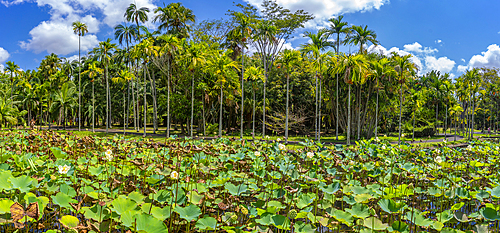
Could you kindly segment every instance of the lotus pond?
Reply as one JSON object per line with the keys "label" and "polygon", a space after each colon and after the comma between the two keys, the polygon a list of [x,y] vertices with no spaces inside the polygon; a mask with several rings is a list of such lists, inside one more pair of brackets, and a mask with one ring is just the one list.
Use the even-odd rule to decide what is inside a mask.
{"label": "lotus pond", "polygon": [[291,152],[278,142],[250,142],[221,139],[210,141],[189,141],[169,138],[164,146],[146,141],[129,141],[117,136],[113,138],[83,137],[44,131],[24,132],[0,132],[0,232],[242,232],[494,232],[498,232],[500,192],[499,145],[492,142],[474,141],[466,148],[415,149],[408,145],[392,146],[386,142],[364,141],[353,147],[328,147],[310,142],[303,143],[303,149]]}

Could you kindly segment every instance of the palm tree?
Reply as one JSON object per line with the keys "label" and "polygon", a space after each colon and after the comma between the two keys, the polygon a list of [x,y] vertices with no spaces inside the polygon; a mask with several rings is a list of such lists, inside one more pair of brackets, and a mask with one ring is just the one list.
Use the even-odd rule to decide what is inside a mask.
{"label": "palm tree", "polygon": [[94,82],[95,82],[94,78],[100,73],[104,73],[102,69],[99,66],[99,62],[95,61],[90,64],[88,69],[82,73],[84,74],[88,74],[89,78],[91,79],[92,87],[92,130],[93,134],[95,132],[94,127],[95,129],[95,105],[94,86]]}
{"label": "palm tree", "polygon": [[95,49],[94,53],[97,57],[103,64],[105,68],[104,71],[106,82],[106,133],[108,133],[108,129],[110,126],[110,120],[111,116],[110,111],[111,104],[109,88],[109,75],[108,68],[112,50],[117,48],[116,44],[112,43],[111,42],[111,38],[110,40],[109,38],[105,41],[100,42],[98,47],[96,48]]}
{"label": "palm tree", "polygon": [[[131,68],[130,63],[130,58],[129,43],[131,43],[132,39],[136,40],[139,33],[138,29],[136,25],[119,24],[114,28],[115,30],[115,39],[118,39],[120,45],[123,45],[124,40],[126,44],[126,52],[128,56],[126,60],[127,66],[130,72]],[[128,127],[129,112],[128,109],[129,104],[127,104],[127,110],[125,127]],[[130,96],[130,80],[127,84],[127,95]],[[135,118],[135,113],[134,116]]]}
{"label": "palm tree", "polygon": [[87,25],[79,21],[76,21],[72,23],[74,33],[78,35],[79,39],[79,73],[78,77],[79,81],[78,96],[78,106],[79,104],[78,113],[78,120],[79,132],[81,129],[81,76],[80,78],[81,70],[81,50],[80,43],[81,37],[85,35],[85,33],[88,33],[88,30]]}
{"label": "palm tree", "polygon": [[296,50],[291,50],[287,49],[282,52],[281,56],[278,60],[286,70],[286,108],[285,129],[285,142],[287,142],[288,138],[288,130],[289,110],[289,79],[290,73],[293,67],[297,65],[301,59],[300,51]]}
{"label": "palm tree", "polygon": [[75,97],[76,93],[76,88],[73,82],[70,81],[63,84],[60,90],[55,93],[54,94],[54,101],[50,107],[50,112],[54,113],[59,112],[60,112],[63,118],[63,123],[64,129],[66,129],[66,112],[68,109],[73,107],[76,103]]}
{"label": "palm tree", "polygon": [[11,89],[10,98],[12,101],[9,103],[13,104],[13,99],[14,85],[14,74],[18,74],[19,72],[20,67],[12,61],[7,61],[6,64],[7,65],[4,69],[5,71],[10,73]]}
{"label": "palm tree", "polygon": [[16,125],[18,121],[17,117],[19,116],[19,112],[17,106],[14,105],[14,101],[3,96],[0,96],[0,129],[4,124],[8,123],[11,125]]}
{"label": "palm tree", "polygon": [[[138,8],[134,3],[131,3],[127,9],[124,15],[127,21],[132,22],[133,20],[136,24],[138,30],[139,28],[139,21],[143,23],[144,23],[148,21],[148,17],[147,13],[150,11],[149,8],[145,7]],[[137,35],[140,40],[140,33],[139,31]]]}
{"label": "palm tree", "polygon": [[250,25],[252,20],[244,14],[239,12],[234,13],[234,18],[237,24],[234,30],[235,34],[239,35],[239,42],[240,40],[242,66],[241,71],[241,107],[240,130],[240,139],[244,138],[243,137],[244,119],[244,65],[244,61],[245,55],[244,50],[246,46],[245,41],[246,43],[247,39],[251,34],[251,30]]}
{"label": "palm tree", "polygon": [[266,85],[269,75],[269,68],[272,64],[272,61],[270,61],[268,48],[277,43],[276,37],[275,36],[278,31],[277,27],[273,25],[270,21],[266,20],[262,20],[255,24],[252,39],[257,48],[260,52],[259,54],[263,63],[264,67],[265,75],[265,79],[263,83],[263,123],[262,121],[263,126],[262,137],[265,138],[266,116]]}
{"label": "palm tree", "polygon": [[475,68],[471,70],[467,70],[465,74],[464,75],[464,79],[465,79],[468,86],[467,90],[468,89],[472,103],[472,104],[471,128],[470,126],[471,133],[469,135],[470,139],[474,139],[474,124],[475,106],[476,94],[479,89],[481,78],[482,77],[480,73],[479,74],[479,69]]}
{"label": "palm tree", "polygon": [[263,69],[262,68],[254,66],[250,66],[245,73],[245,78],[246,76],[247,80],[252,80],[252,89],[253,99],[252,104],[253,102],[252,115],[252,138],[255,139],[255,108],[256,103],[255,92],[257,88],[256,81],[261,80],[263,83],[265,78]]}
{"label": "palm tree", "polygon": [[395,63],[395,70],[397,71],[398,75],[398,80],[400,84],[400,104],[399,125],[399,129],[398,144],[402,143],[401,142],[401,129],[402,131],[401,124],[402,115],[403,89],[403,85],[408,77],[415,75],[417,69],[415,65],[410,59],[413,56],[410,54],[404,56],[400,56],[394,53],[392,57]]}
{"label": "palm tree", "polygon": [[353,25],[351,28],[352,33],[351,34],[346,42],[351,43],[355,45],[359,45],[360,47],[359,53],[361,53],[365,52],[363,48],[363,46],[369,42],[377,46],[378,42],[376,39],[377,35],[376,34],[373,30],[368,30],[366,25],[365,27]]}
{"label": "palm tree", "polygon": [[[203,52],[205,48],[203,44],[192,43],[192,44],[185,43],[185,58],[187,63],[186,63],[192,75],[191,86],[191,106],[190,133],[190,137],[193,137],[193,130],[194,108],[194,87],[195,75],[196,69],[200,66],[202,66],[205,61],[205,53]],[[182,40],[185,41],[185,39]]]}
{"label": "palm tree", "polygon": [[[347,22],[342,22],[343,16],[343,15],[337,16],[339,17],[329,19],[330,23],[330,27],[329,31],[333,34],[333,33],[337,34],[336,45],[336,50],[337,56],[339,52],[339,47],[341,42],[340,35],[343,34],[348,34],[350,30],[350,29]],[[339,90],[338,85],[339,82],[338,73],[336,73],[336,132],[336,140],[338,140],[338,125],[339,113],[338,109]],[[338,61],[339,56],[335,57],[337,57],[337,63]]]}
{"label": "palm tree", "polygon": [[301,51],[306,54],[311,53],[314,59],[314,68],[316,72],[315,78],[316,84],[315,90],[316,98],[315,103],[316,107],[315,114],[315,139],[320,141],[321,133],[321,98],[322,100],[321,91],[321,78],[319,81],[319,88],[318,85],[318,71],[320,76],[322,76],[322,69],[324,57],[322,57],[321,51],[323,51],[330,47],[335,48],[333,43],[328,40],[328,30],[324,29],[320,29],[316,34],[309,32],[305,32],[304,36],[309,38],[312,42],[302,45]]}
{"label": "palm tree", "polygon": [[171,86],[170,88],[171,82],[171,61],[179,43],[179,40],[174,36],[170,34],[166,34],[161,36],[156,39],[161,42],[162,45],[159,51],[158,56],[152,59],[153,63],[167,76],[167,124],[166,122],[167,127],[166,138],[170,137],[170,100]]}
{"label": "palm tree", "polygon": [[220,104],[219,125],[219,129],[218,136],[221,137],[222,135],[222,118],[223,110],[222,106],[223,102],[223,88],[225,83],[234,76],[238,66],[236,62],[230,59],[229,54],[233,51],[229,50],[224,53],[217,52],[213,54],[208,62],[208,65],[213,72],[213,73],[217,78],[218,83],[220,88]]}
{"label": "palm tree", "polygon": [[[128,84],[130,80],[134,79],[134,75],[130,72],[127,70],[121,70],[118,77],[112,78],[112,81],[116,83]],[[126,89],[124,85],[123,90],[123,109],[124,116],[123,114],[124,120],[124,135],[126,132],[126,116],[125,118],[126,112],[126,98],[125,91]]]}
{"label": "palm tree", "polygon": [[344,81],[348,84],[348,116],[347,125],[348,123],[347,130],[347,144],[350,145],[351,120],[351,85],[356,82],[357,82],[365,77],[365,73],[368,69],[366,57],[363,54],[351,55],[340,54],[339,62],[338,62],[336,67],[333,70],[333,72],[342,73],[344,77]]}
{"label": "palm tree", "polygon": [[383,80],[387,77],[392,77],[397,75],[396,72],[390,62],[390,60],[384,57],[385,58],[383,58],[379,60],[375,60],[370,63],[371,67],[372,73],[375,77],[376,81],[377,94],[376,99],[375,123],[375,135],[376,137],[378,133],[377,129],[378,125],[379,93],[380,87],[380,82],[381,78]]}
{"label": "palm tree", "polygon": [[185,38],[189,37],[189,32],[190,28],[189,24],[195,22],[195,16],[192,10],[183,6],[180,2],[177,3],[171,3],[163,7],[159,7],[154,10],[154,13],[157,14],[152,22],[160,22],[158,29],[161,30],[166,30],[168,34],[173,34],[180,38]]}

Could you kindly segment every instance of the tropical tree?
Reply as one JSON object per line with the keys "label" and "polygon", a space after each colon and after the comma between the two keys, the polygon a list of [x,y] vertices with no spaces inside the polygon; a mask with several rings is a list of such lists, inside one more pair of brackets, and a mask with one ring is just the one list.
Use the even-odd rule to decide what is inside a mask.
{"label": "tropical tree", "polygon": [[81,129],[81,76],[81,45],[81,37],[85,35],[88,31],[87,25],[79,21],[76,21],[72,23],[74,33],[78,35],[79,39],[79,62],[78,60],[79,65],[79,69],[78,80],[79,84],[78,89],[78,106],[79,104],[78,111],[78,122],[79,132]]}
{"label": "tropical tree", "polygon": [[264,70],[262,68],[254,66],[250,66],[245,73],[245,76],[247,79],[252,81],[252,91],[253,99],[252,104],[253,102],[252,113],[252,138],[255,139],[255,112],[256,106],[255,108],[256,103],[255,92],[257,89],[256,81],[261,80],[263,83],[265,78],[264,74]]}
{"label": "tropical tree", "polygon": [[70,109],[76,105],[76,99],[75,97],[77,93],[75,84],[70,81],[63,84],[60,90],[57,91],[54,95],[53,103],[50,107],[50,112],[54,114],[55,113],[59,112],[63,119],[62,120],[64,129],[66,129],[66,118],[67,110]]}
{"label": "tropical tree", "polygon": [[170,34],[166,34],[161,36],[156,39],[161,42],[161,46],[158,53],[158,56],[152,58],[152,62],[160,69],[163,74],[167,76],[167,123],[166,138],[170,137],[170,105],[171,83],[171,62],[175,53],[178,48],[179,42],[178,38]]}
{"label": "tropical tree", "polygon": [[365,27],[353,25],[351,28],[351,32],[346,42],[349,43],[360,46],[359,53],[363,53],[365,52],[364,47],[364,45],[366,45],[370,42],[375,45],[376,45],[380,42],[378,42],[376,33],[372,30],[369,30],[366,25]]}
{"label": "tropical tree", "polygon": [[[336,43],[336,51],[337,55],[338,55],[340,49],[339,47],[341,42],[340,35],[345,34],[343,35],[347,35],[350,31],[350,29],[347,22],[342,22],[343,16],[344,15],[340,15],[340,16],[329,19],[330,23],[329,33],[333,34],[337,35],[335,43]],[[338,125],[339,113],[338,109],[339,109],[338,105],[339,93],[339,80],[338,73],[336,73],[336,127],[336,140],[338,140]],[[339,57],[340,56],[336,56],[338,63],[338,59]]]}
{"label": "tropical tree", "polygon": [[321,53],[328,48],[334,48],[333,42],[328,41],[328,30],[324,29],[320,29],[316,34],[309,32],[305,32],[304,36],[310,38],[311,42],[301,46],[301,51],[305,54],[312,54],[314,61],[313,65],[315,73],[315,123],[315,139],[320,141],[321,121],[321,98],[322,100],[321,91],[321,79],[319,79],[319,87],[318,84],[318,76],[322,77],[322,70],[324,58]]}
{"label": "tropical tree", "polygon": [[105,41],[100,42],[98,47],[94,49],[93,53],[95,54],[95,55],[101,62],[104,66],[104,72],[106,83],[106,133],[108,133],[108,128],[110,127],[111,111],[110,106],[111,108],[111,103],[109,85],[109,73],[108,69],[109,63],[112,53],[113,50],[117,48],[116,44],[112,43],[111,42],[111,38],[110,40],[109,38]]}
{"label": "tropical tree", "polygon": [[127,70],[121,70],[119,74],[119,76],[112,78],[112,81],[115,83],[119,83],[123,84],[123,112],[124,128],[123,130],[125,135],[126,131],[126,120],[127,118],[125,117],[126,113],[126,87],[125,87],[129,82],[131,80],[134,78],[134,75],[130,72]]}
{"label": "tropical tree", "polygon": [[[148,17],[147,13],[150,11],[149,8],[145,7],[138,8],[136,4],[132,3],[131,3],[127,9],[124,15],[127,21],[131,22],[135,22],[136,24],[137,29],[139,29],[139,22],[144,23],[148,21]],[[140,32],[138,32],[137,36],[140,40]]]}
{"label": "tropical tree", "polygon": [[176,35],[179,38],[185,38],[189,37],[190,25],[188,24],[195,23],[195,16],[192,10],[183,6],[179,1],[178,3],[171,3],[163,7],[159,7],[154,10],[154,13],[157,14],[153,20],[153,22],[159,22],[160,24],[158,28],[160,30],[166,30],[168,34]]}
{"label": "tropical tree", "polygon": [[367,60],[363,54],[349,55],[343,54],[339,54],[340,57],[336,67],[333,70],[333,72],[338,73],[342,73],[344,77],[344,80],[348,86],[348,108],[347,131],[347,144],[350,145],[351,121],[351,85],[356,82],[364,78],[365,78],[365,74],[368,68]]}
{"label": "tropical tree", "polygon": [[7,61],[6,64],[7,65],[4,69],[5,71],[10,73],[11,91],[10,95],[10,99],[13,100],[9,103],[13,104],[14,83],[14,75],[19,75],[20,69],[20,67],[12,61]]}
{"label": "tropical tree", "polygon": [[289,111],[289,80],[290,72],[292,71],[293,67],[298,65],[301,59],[301,56],[300,51],[296,50],[291,50],[287,49],[282,52],[281,56],[278,60],[281,64],[285,70],[286,76],[286,107],[285,128],[285,142],[287,142],[288,138],[288,131]]}
{"label": "tropical tree", "polygon": [[0,127],[2,127],[6,124],[8,123],[11,125],[16,125],[18,121],[17,117],[20,115],[20,114],[17,107],[14,102],[10,99],[8,99],[4,96],[0,96]]}
{"label": "tropical tree", "polygon": [[407,79],[407,78],[411,77],[415,75],[417,69],[414,63],[410,60],[412,56],[411,54],[400,56],[394,53],[393,54],[392,59],[394,60],[395,64],[395,70],[397,71],[398,75],[398,81],[400,85],[400,103],[399,126],[399,131],[398,142],[400,145],[401,141],[401,127],[402,114],[403,92],[403,86]]}
{"label": "tropical tree", "polygon": [[94,134],[95,130],[95,102],[94,87],[95,79],[94,79],[97,75],[105,73],[104,72],[104,70],[100,68],[100,66],[99,62],[95,61],[89,65],[89,66],[87,70],[82,73],[84,74],[88,74],[89,77],[92,84],[92,131]]}
{"label": "tropical tree", "polygon": [[381,83],[385,83],[385,78],[391,77],[395,77],[397,74],[389,59],[385,57],[379,60],[374,60],[370,62],[370,66],[372,75],[375,76],[376,84],[376,88],[377,92],[376,97],[375,123],[375,136],[379,135],[378,134],[377,127],[378,129],[378,124],[379,102],[379,91],[381,87]]}
{"label": "tropical tree", "polygon": [[194,91],[195,73],[199,67],[205,63],[205,58],[206,54],[202,51],[206,50],[203,44],[197,43],[190,43],[192,44],[185,43],[185,59],[187,66],[190,71],[192,76],[191,83],[191,108],[190,131],[190,137],[193,137],[193,130],[194,108]]}
{"label": "tropical tree", "polygon": [[213,54],[208,61],[208,65],[214,74],[217,78],[217,83],[220,89],[220,104],[219,125],[219,129],[218,136],[221,137],[222,135],[222,131],[223,97],[223,92],[224,84],[232,79],[236,74],[238,67],[237,63],[235,61],[231,60],[229,56],[232,51],[229,50],[223,53],[217,52]]}

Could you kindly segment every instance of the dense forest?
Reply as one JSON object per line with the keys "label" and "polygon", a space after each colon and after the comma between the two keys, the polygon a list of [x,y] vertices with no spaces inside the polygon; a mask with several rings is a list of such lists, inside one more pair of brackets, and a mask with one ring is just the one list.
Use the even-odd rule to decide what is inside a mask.
{"label": "dense forest", "polygon": [[[329,19],[329,27],[304,33],[309,42],[301,45],[299,49],[286,49],[286,43],[315,16],[303,11],[292,12],[280,6],[275,1],[269,0],[263,3],[261,12],[251,5],[237,5],[237,11],[228,11],[226,19],[197,21],[193,11],[176,2],[152,10],[131,4],[124,14],[127,23],[116,25],[114,38],[107,39],[78,59],[73,61],[55,54],[47,55],[36,69],[23,71],[14,61],[8,61],[0,78],[0,124],[4,127],[34,123],[39,126],[71,126],[92,129],[96,127],[131,128],[146,133],[146,125],[156,131],[165,129],[168,137],[173,131],[189,136],[233,134],[259,136],[272,135],[308,135],[317,139],[324,135],[345,135],[349,141],[395,132],[400,136],[423,137],[432,136],[440,129],[451,129],[469,135],[472,129],[497,130],[500,117],[499,68],[472,68],[458,78],[435,71],[419,76],[419,67],[411,61],[411,56],[394,53],[387,55],[368,50],[368,45],[379,45],[376,32],[364,25],[351,25],[341,16]],[[86,24],[73,22],[74,33],[81,37],[88,32]],[[158,24],[157,31],[152,31],[143,25],[148,21]],[[339,52],[340,46],[351,46],[352,53]],[[146,12],[154,11],[154,18],[148,18]]]}

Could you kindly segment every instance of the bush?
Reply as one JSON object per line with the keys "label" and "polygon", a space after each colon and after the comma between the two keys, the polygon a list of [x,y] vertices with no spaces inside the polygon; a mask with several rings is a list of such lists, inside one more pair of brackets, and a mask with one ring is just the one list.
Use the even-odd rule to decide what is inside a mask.
{"label": "bush", "polygon": [[[415,128],[414,135],[416,137],[425,137],[434,136],[436,132],[435,133],[434,126],[432,125],[426,125],[428,126],[417,127]],[[411,127],[405,127],[405,132],[408,136],[410,138],[413,132],[413,128]]]}

